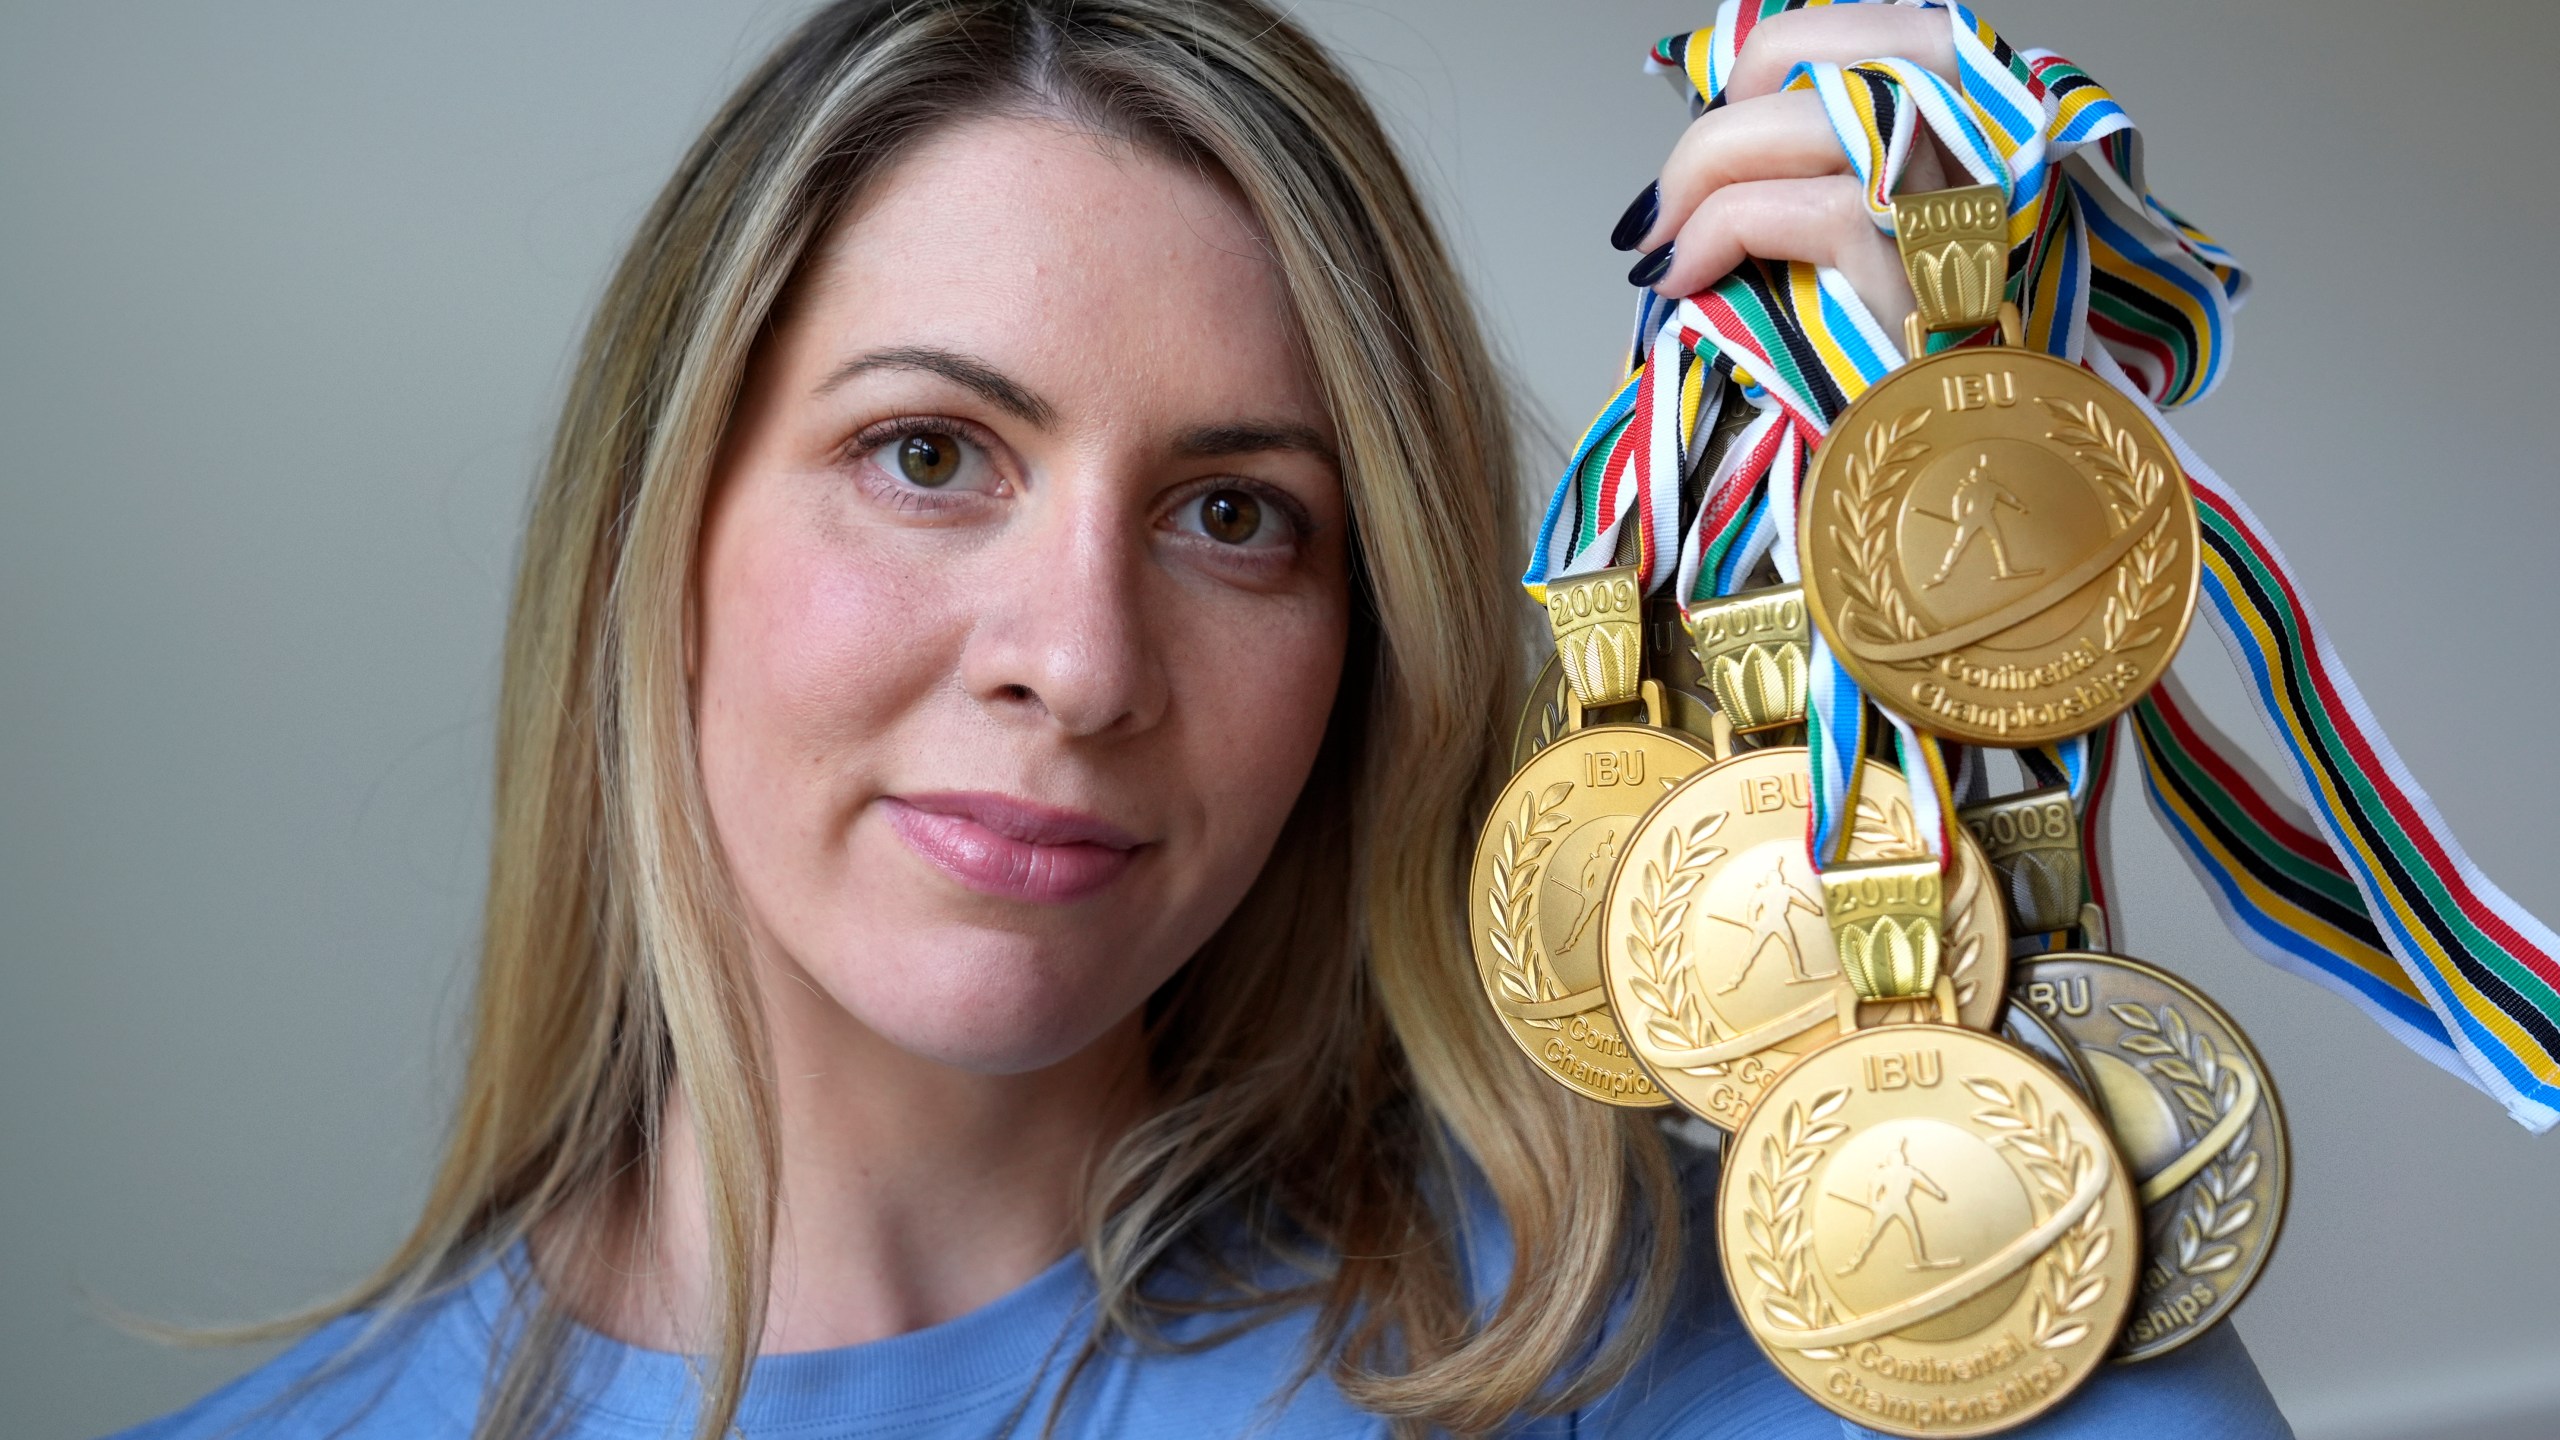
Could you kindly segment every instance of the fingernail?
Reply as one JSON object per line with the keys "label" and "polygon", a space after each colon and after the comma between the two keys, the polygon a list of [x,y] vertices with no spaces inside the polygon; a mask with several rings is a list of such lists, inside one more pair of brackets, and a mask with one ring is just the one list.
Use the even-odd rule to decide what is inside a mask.
{"label": "fingernail", "polygon": [[1671,266],[1675,242],[1668,242],[1644,254],[1628,273],[1628,283],[1640,287],[1650,287],[1660,280]]}
{"label": "fingernail", "polygon": [[1651,228],[1659,213],[1659,183],[1650,182],[1627,208],[1613,228],[1610,239],[1613,248],[1620,251],[1631,251]]}

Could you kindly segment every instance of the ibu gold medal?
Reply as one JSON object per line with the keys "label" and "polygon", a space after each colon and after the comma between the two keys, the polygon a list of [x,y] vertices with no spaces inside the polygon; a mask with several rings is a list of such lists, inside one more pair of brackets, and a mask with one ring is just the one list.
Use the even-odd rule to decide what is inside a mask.
{"label": "ibu gold medal", "polygon": [[2260,1057],[2228,1014],[2180,979],[2144,962],[2096,952],[2055,952],[2019,962],[2012,976],[2013,1011],[2032,1011],[2068,1037],[2079,1050],[2143,1203],[2143,1261],[2138,1299],[2116,1351],[2121,1360],[2149,1359],[2172,1351],[2222,1320],[2253,1285],[2278,1238],[2290,1191],[2289,1139],[2276,1094]]}
{"label": "ibu gold medal", "polygon": [[[1703,742],[1662,726],[1666,706],[1659,682],[1642,679],[1641,596],[1632,569],[1611,569],[1550,583],[1548,592],[1560,666],[1568,680],[1563,733],[1533,754],[1505,784],[1479,837],[1469,894],[1470,931],[1481,984],[1504,1029],[1549,1076],[1585,1097],[1625,1107],[1661,1107],[1669,1101],[1630,1055],[1599,978],[1599,932],[1609,880],[1637,819],[1673,786],[1714,759]],[[1590,711],[1641,701],[1649,724],[1587,724]]]}
{"label": "ibu gold medal", "polygon": [[[1848,1000],[1823,889],[1805,853],[1809,798],[1808,752],[1798,746],[1742,754],[1695,774],[1631,829],[1609,898],[1600,973],[1631,1050],[1672,1098],[1710,1122],[1731,1130],[1790,1065],[1841,1032],[1840,1009]],[[1943,964],[1964,1023],[1986,1028],[2003,1005],[2008,933],[1988,865],[1971,839],[1960,835],[1947,883]],[[1927,857],[1903,775],[1875,761],[1863,762],[1847,858],[1858,863]],[[1909,1019],[1928,1002],[1910,999],[1875,1006],[1875,1020]]]}
{"label": "ibu gold medal", "polygon": [[[2098,1111],[2041,1060],[1976,1029],[1960,1027],[1952,967],[1960,865],[1942,866],[1913,838],[1901,859],[1831,858],[1817,877],[1842,979],[1841,1034],[1782,1071],[1740,1125],[1725,1155],[1716,1213],[1721,1256],[1745,1324],[1782,1373],[1826,1407],[1876,1429],[1910,1436],[1987,1434],[2019,1425],[2057,1404],[2104,1361],[2132,1299],[2139,1215],[2132,1187]],[[1937,1019],[1857,1028],[1869,1012],[1859,1001],[1933,1001]],[[1972,852],[1973,890],[1986,891],[1988,863]]]}
{"label": "ibu gold medal", "polygon": [[2086,732],[2121,712],[2160,678],[2188,628],[2199,588],[2199,527],[2186,479],[2163,434],[2129,399],[2081,367],[2018,346],[2016,310],[2000,301],[2007,244],[2005,204],[1996,185],[1897,199],[1897,232],[1920,306],[1905,335],[1916,358],[1923,332],[1977,328],[1998,319],[2007,343],[1945,351],[1903,364],[1853,403],[1822,442],[1804,483],[1798,536],[1807,603],[1844,667],[1872,697],[1930,731],[1960,741],[2016,748]]}
{"label": "ibu gold medal", "polygon": [[2132,1299],[2138,1224],[2133,1192],[2098,1113],[2036,1060],[1989,1036],[1948,1025],[1910,1023],[1854,1032],[1806,1056],[1777,1080],[1726,1149],[1717,1224],[1726,1276],[1749,1329],[1783,1374],[1828,1408],[1875,1429],[1908,1436],[1987,1434],[2020,1424],[2060,1402],[2105,1360]]}

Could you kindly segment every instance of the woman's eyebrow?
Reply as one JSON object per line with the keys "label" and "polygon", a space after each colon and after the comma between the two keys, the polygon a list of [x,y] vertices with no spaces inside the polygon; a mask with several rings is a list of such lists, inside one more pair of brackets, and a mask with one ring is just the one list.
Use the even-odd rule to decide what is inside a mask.
{"label": "woman's eyebrow", "polygon": [[1200,427],[1186,432],[1175,441],[1175,453],[1191,457],[1217,457],[1269,451],[1301,451],[1338,465],[1338,459],[1331,445],[1314,428],[1288,421],[1249,421]]}
{"label": "woman's eyebrow", "polygon": [[991,404],[1034,427],[1047,428],[1056,418],[1055,408],[980,359],[964,354],[931,346],[896,346],[869,352],[836,367],[812,392],[820,397],[862,373],[883,369],[917,370],[939,375],[973,392]]}

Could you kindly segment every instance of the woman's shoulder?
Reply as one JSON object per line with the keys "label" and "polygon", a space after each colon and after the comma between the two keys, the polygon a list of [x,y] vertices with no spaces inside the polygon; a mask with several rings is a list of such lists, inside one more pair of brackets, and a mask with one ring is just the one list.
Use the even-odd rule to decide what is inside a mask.
{"label": "woman's shoulder", "polygon": [[477,1413],[485,1374],[487,1327],[479,1321],[468,1286],[426,1299],[394,1315],[352,1314],[327,1323],[271,1359],[184,1408],[108,1438],[114,1440],[374,1440],[397,1436],[466,1433]]}
{"label": "woman's shoulder", "polygon": [[[1670,1315],[1654,1344],[1616,1388],[1579,1417],[1573,1433],[1590,1440],[1828,1440],[1878,1434],[1823,1409],[1782,1375],[1762,1352],[1741,1321],[1714,1245],[1713,1213],[1720,1158],[1711,1140],[1674,1139],[1687,1218],[1687,1258]],[[2068,1400],[2041,1419],[2008,1433],[2020,1440],[2074,1440],[2170,1433],[2188,1440],[2289,1440],[2291,1432],[2238,1336],[2227,1324],[2170,1355],[2137,1365],[2105,1367]]]}

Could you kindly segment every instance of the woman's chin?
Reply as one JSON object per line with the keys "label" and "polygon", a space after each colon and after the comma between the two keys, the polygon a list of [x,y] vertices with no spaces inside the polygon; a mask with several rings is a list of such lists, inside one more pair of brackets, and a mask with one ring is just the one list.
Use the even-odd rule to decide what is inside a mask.
{"label": "woman's chin", "polygon": [[1125,1013],[1101,1016],[1055,1015],[998,1018],[991,1022],[967,1016],[936,1015],[881,1031],[883,1038],[908,1055],[967,1073],[994,1076],[1030,1074],[1055,1067],[1083,1053],[1126,1017]]}
{"label": "woman's chin", "polygon": [[1060,956],[1007,935],[994,943],[915,946],[903,962],[880,963],[880,951],[850,950],[839,966],[809,966],[810,977],[854,1020],[896,1049],[921,1060],[977,1074],[1008,1075],[1044,1070],[1080,1054],[1129,1017],[1163,978],[1132,975],[1126,952],[1080,944],[1078,955]]}

